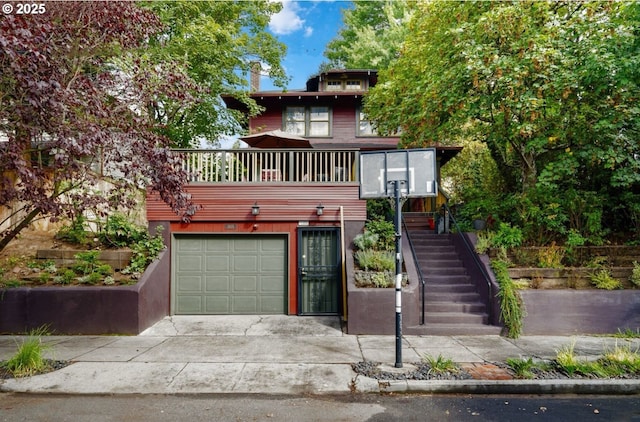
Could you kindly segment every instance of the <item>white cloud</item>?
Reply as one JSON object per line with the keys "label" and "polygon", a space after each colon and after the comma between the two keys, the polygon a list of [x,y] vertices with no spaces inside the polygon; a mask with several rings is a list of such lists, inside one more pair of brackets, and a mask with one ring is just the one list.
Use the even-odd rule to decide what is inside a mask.
{"label": "white cloud", "polygon": [[312,36],[313,32],[313,27],[307,26],[309,27],[305,27],[305,30],[304,37],[308,37]]}
{"label": "white cloud", "polygon": [[299,6],[296,2],[288,1],[282,1],[283,8],[280,12],[272,16],[269,25],[270,30],[277,35],[287,35],[303,28],[305,21],[299,15],[300,10]]}

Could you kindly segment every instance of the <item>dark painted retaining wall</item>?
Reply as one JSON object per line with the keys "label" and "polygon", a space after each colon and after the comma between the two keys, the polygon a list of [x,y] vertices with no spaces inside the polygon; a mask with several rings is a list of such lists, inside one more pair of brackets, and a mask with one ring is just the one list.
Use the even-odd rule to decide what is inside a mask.
{"label": "dark painted retaining wall", "polygon": [[553,290],[521,290],[520,293],[526,308],[527,315],[524,319],[523,334],[528,335],[544,334],[549,335],[594,334],[612,334],[629,329],[635,332],[640,328],[640,291],[634,290],[619,290],[615,291],[589,290],[557,289]]}
{"label": "dark painted retaining wall", "polygon": [[[347,332],[352,335],[359,334],[382,335],[395,335],[395,288],[359,288],[354,285],[354,272],[353,249],[349,247],[346,254],[347,274],[348,313],[347,318]],[[420,298],[418,273],[407,241],[403,241],[403,257],[409,283],[402,291],[402,329],[404,334],[409,334],[410,328],[419,324],[419,308]]]}
{"label": "dark painted retaining wall", "polygon": [[95,286],[24,288],[6,289],[0,291],[0,333],[22,333],[46,325],[52,334],[138,334],[165,316],[169,314],[170,262],[170,254],[164,251],[158,260],[150,265],[138,283],[131,286],[117,286],[103,287]]}

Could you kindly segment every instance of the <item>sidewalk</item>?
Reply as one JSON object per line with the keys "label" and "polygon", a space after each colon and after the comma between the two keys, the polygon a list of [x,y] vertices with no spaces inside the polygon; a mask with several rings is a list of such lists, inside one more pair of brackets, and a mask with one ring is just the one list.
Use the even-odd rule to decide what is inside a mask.
{"label": "sidewalk", "polygon": [[[502,379],[504,374],[488,363],[521,357],[554,358],[557,350],[575,340],[575,352],[578,357],[593,358],[618,345],[630,345],[633,351],[640,348],[640,339],[629,340],[604,337],[575,336],[527,336],[514,340],[498,336],[405,336],[403,340],[402,364],[417,362],[426,354],[448,358],[471,369],[476,379],[461,381],[380,381],[357,375],[351,368],[352,363],[368,360],[393,365],[395,361],[395,336],[344,335],[337,317],[274,316],[181,316],[167,317],[138,336],[50,336],[42,339],[52,347],[47,353],[47,358],[74,361],[71,365],[50,373],[27,378],[0,380],[0,392],[75,394],[197,394],[226,393],[281,394],[326,394],[358,392],[504,393],[562,393],[627,394],[640,392],[640,380],[520,380]],[[5,360],[16,352],[17,337],[0,335],[0,360]]]}

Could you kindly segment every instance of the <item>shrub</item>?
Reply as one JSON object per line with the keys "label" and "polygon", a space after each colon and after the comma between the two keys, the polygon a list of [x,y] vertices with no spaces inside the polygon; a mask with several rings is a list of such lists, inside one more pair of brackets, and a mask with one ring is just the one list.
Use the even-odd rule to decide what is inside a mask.
{"label": "shrub", "polygon": [[501,317],[507,331],[508,336],[512,338],[518,338],[522,331],[522,327],[523,319],[526,314],[522,300],[513,281],[510,277],[508,271],[508,263],[500,260],[492,260],[491,265],[500,288],[498,295],[500,299]]}
{"label": "shrub", "polygon": [[393,223],[382,219],[368,221],[365,226],[365,230],[378,236],[378,241],[374,248],[381,250],[395,250],[395,228]]}
{"label": "shrub", "polygon": [[98,235],[101,243],[108,247],[125,247],[130,245],[148,239],[147,229],[132,222],[123,214],[115,213],[115,214],[108,216],[105,225]]}
{"label": "shrub", "polygon": [[475,246],[476,252],[480,254],[485,254],[493,246],[493,240],[494,232],[481,231],[477,233],[477,242]]}
{"label": "shrub", "polygon": [[158,257],[160,253],[165,247],[161,234],[162,227],[158,226],[156,235],[152,238],[147,237],[131,246],[132,252],[132,257],[129,266],[121,272],[125,274],[134,274],[134,275],[142,273],[150,263]]}
{"label": "shrub", "polygon": [[364,270],[381,271],[392,271],[395,267],[395,256],[392,252],[386,251],[380,251],[369,249],[365,250],[360,250],[355,252],[354,257],[359,266]]}
{"label": "shrub", "polygon": [[631,283],[637,287],[640,287],[640,265],[637,261],[633,261],[633,269],[629,279]]}
{"label": "shrub", "polygon": [[356,248],[362,251],[369,249],[374,249],[378,241],[378,235],[371,232],[366,231],[360,234],[355,237],[353,241]]}
{"label": "shrub", "polygon": [[540,248],[538,251],[537,261],[538,267],[543,268],[563,268],[562,261],[564,257],[565,251],[562,247],[556,245],[554,241],[550,246]]}
{"label": "shrub", "polygon": [[523,235],[521,229],[517,227],[513,227],[507,223],[500,223],[498,229],[493,237],[492,241],[492,245],[496,247],[500,247],[511,248],[517,247],[521,245],[523,240]]}
{"label": "shrub", "polygon": [[452,359],[443,357],[440,353],[436,358],[426,353],[423,357],[423,361],[429,364],[431,371],[438,373],[442,373],[447,372],[454,373],[459,372],[459,369]]}
{"label": "shrub", "polygon": [[70,226],[63,227],[56,233],[55,237],[60,240],[67,242],[81,245],[85,245],[87,242],[87,232],[85,229],[85,222],[86,220],[83,215],[80,214],[72,221]]}
{"label": "shrub", "polygon": [[602,268],[593,273],[589,274],[590,279],[593,285],[599,289],[612,290],[621,289],[622,285],[620,281],[612,277],[610,270],[606,268]]}

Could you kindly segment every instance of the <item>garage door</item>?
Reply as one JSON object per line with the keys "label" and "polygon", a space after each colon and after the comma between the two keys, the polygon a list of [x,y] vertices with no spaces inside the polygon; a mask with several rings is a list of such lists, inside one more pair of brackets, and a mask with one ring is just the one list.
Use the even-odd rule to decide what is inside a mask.
{"label": "garage door", "polygon": [[229,236],[197,235],[176,235],[173,247],[172,308],[173,314],[286,314],[286,288],[287,284],[286,269],[286,236],[243,235]]}

